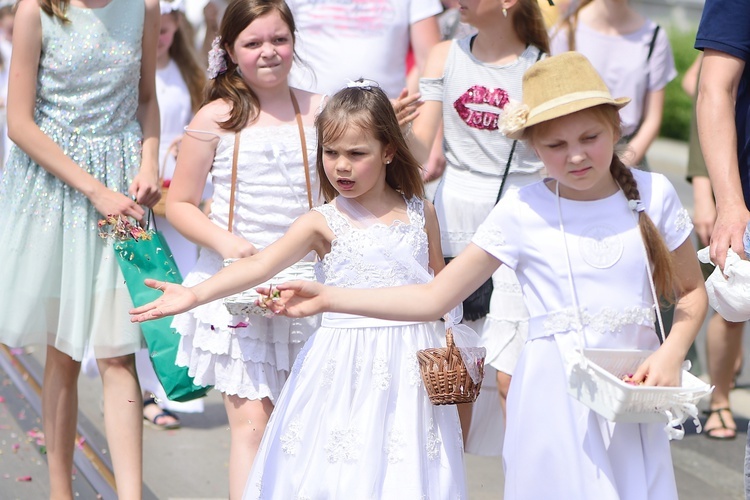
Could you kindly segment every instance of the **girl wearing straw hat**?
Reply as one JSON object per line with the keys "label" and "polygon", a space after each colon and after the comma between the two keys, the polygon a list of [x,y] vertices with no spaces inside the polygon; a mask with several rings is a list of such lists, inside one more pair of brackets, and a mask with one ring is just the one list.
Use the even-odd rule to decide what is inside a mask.
{"label": "girl wearing straw hat", "polygon": [[[630,100],[625,98],[614,99],[585,56],[571,52],[539,61],[523,77],[523,103],[507,109],[501,124],[508,135],[526,140],[543,161],[551,177],[504,196],[476,233],[471,244],[429,284],[376,290],[343,290],[314,283],[294,282],[278,286],[283,293],[273,308],[295,317],[327,310],[400,320],[432,320],[457,304],[504,263],[517,272],[531,317],[528,336],[510,386],[504,454],[506,500],[519,498],[676,499],[677,494],[668,438],[663,424],[611,423],[568,394],[567,369],[582,340],[588,348],[652,350],[652,354],[632,373],[632,382],[649,386],[680,386],[681,365],[708,309],[702,277],[690,237],[692,224],[675,191],[663,175],[625,168],[614,149],[620,135],[618,110]],[[669,336],[661,345],[655,331],[655,296],[671,297],[675,305],[675,320]]]}

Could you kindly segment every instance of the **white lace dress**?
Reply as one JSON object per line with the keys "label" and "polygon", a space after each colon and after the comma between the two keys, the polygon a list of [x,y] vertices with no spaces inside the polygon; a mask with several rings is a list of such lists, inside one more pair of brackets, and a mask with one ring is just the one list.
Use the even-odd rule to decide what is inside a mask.
{"label": "white lace dress", "polygon": [[[429,401],[420,377],[416,355],[417,350],[440,345],[443,338],[433,323],[405,323],[341,314],[325,313],[320,328],[308,341],[296,361],[267,427],[245,490],[244,499],[355,499],[454,500],[466,498],[461,430],[455,406],[433,406]],[[366,229],[357,229],[331,204],[316,208],[326,219],[336,238],[329,253],[318,265],[318,279],[330,285],[353,288],[372,288],[402,285],[414,282],[407,270],[386,255],[382,242],[395,239],[412,248],[412,254],[425,269],[428,264],[428,247],[424,224],[423,202],[415,198],[407,202],[410,223],[376,224]]]}
{"label": "white lace dress", "polygon": [[[561,353],[578,345],[577,316],[573,308],[556,198],[542,181],[508,194],[481,225],[472,241],[516,271],[530,312],[529,333],[511,383],[507,403],[507,423],[503,453],[505,470],[505,500],[526,499],[676,500],[677,494],[668,438],[661,424],[610,423],[568,395]],[[660,343],[654,329],[655,314],[640,231],[622,191],[598,201],[559,200],[574,282],[587,347],[623,349],[657,349]],[[671,251],[677,248],[690,236],[692,225],[689,214],[682,206],[673,187],[664,176],[633,170],[643,204]]]}
{"label": "white lace dress", "polygon": [[[250,318],[230,315],[220,299],[175,317],[172,325],[182,336],[176,363],[189,368],[189,373],[198,385],[212,385],[221,392],[249,399],[260,399],[267,397],[272,401],[276,400],[287,377],[292,364],[303,343],[317,327],[320,318],[291,319],[283,317],[267,318],[256,316]],[[282,236],[294,220],[308,211],[305,176],[297,123],[266,127],[248,127],[241,132],[234,214],[234,232],[262,249]],[[211,172],[214,189],[211,220],[220,227],[227,228],[234,142],[234,133],[220,137]],[[207,248],[202,248],[197,262],[182,284],[193,286],[209,278],[222,268],[223,261],[220,255]],[[317,141],[313,127],[304,127],[309,158],[314,158]],[[310,168],[314,204],[319,190],[315,170]]]}

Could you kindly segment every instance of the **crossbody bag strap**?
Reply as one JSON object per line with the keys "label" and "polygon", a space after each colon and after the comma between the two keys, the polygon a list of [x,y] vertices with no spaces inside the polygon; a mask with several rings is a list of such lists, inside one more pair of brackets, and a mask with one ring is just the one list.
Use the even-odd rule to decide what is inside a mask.
{"label": "crossbody bag strap", "polygon": [[304,128],[297,100],[292,90],[290,88],[290,94],[295,113],[296,120],[298,125],[304,165],[305,169],[305,176],[309,209],[312,209],[313,206],[311,188],[311,181],[309,167],[305,134],[304,133]]}
{"label": "crossbody bag strap", "polygon": [[498,194],[496,200],[496,205],[501,198],[507,178],[512,160],[517,144],[517,140],[514,140],[512,144],[511,150],[506,164]]}
{"label": "crossbody bag strap", "polygon": [[230,195],[228,221],[228,231],[233,232],[234,209],[237,173],[237,167],[239,146],[241,133],[238,130],[235,134],[235,136],[232,165]]}
{"label": "crossbody bag strap", "polygon": [[[516,149],[518,140],[514,140],[512,144],[511,150],[506,164],[498,194],[496,200],[496,205],[501,198],[504,189],[514,153]],[[543,54],[542,50],[537,48],[538,52],[535,63],[537,62],[542,58]]]}

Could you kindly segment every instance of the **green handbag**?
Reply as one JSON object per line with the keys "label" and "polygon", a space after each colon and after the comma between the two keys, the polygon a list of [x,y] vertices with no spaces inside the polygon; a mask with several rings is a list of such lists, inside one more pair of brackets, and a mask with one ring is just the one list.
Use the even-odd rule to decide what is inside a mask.
{"label": "green handbag", "polygon": [[[113,248],[133,303],[137,307],[159,298],[162,292],[144,285],[144,279],[149,278],[172,283],[182,283],[182,278],[171,251],[161,233],[157,231],[154,222],[153,229],[149,229],[153,219],[153,214],[149,212],[148,223],[145,230],[134,226],[115,234]],[[180,341],[180,334],[171,327],[172,317],[165,317],[145,322],[140,325],[154,370],[169,399],[181,402],[189,401],[206,395],[213,386],[198,386],[193,383],[193,379],[188,373],[188,368],[177,366],[175,362]],[[115,222],[113,226],[130,224],[126,221],[109,216],[106,222]],[[130,237],[118,237],[125,233]]]}

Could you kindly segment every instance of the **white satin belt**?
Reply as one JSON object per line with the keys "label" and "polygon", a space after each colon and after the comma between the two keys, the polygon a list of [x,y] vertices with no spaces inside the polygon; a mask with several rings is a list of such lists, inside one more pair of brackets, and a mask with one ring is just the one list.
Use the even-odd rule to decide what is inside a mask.
{"label": "white satin belt", "polygon": [[322,315],[321,326],[323,327],[339,329],[351,329],[389,327],[397,327],[425,323],[422,321],[396,321],[349,314],[341,313],[333,313],[329,312]]}
{"label": "white satin belt", "polygon": [[633,326],[654,329],[654,321],[653,306],[646,304],[622,309],[604,309],[593,314],[584,309],[579,317],[573,308],[568,308],[529,318],[529,326],[528,341],[549,336],[571,332],[576,332],[580,330],[579,321],[583,321],[583,329],[591,333],[601,334],[620,331],[624,328]]}

